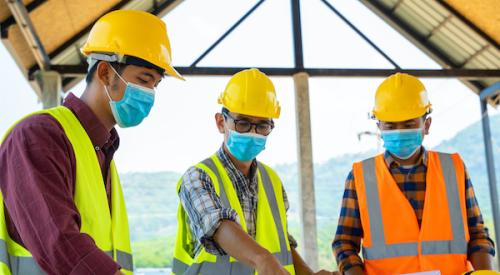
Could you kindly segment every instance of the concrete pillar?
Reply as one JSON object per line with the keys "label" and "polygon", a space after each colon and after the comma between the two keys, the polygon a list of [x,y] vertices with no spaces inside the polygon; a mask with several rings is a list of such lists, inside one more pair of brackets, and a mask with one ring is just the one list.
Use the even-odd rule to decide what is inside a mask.
{"label": "concrete pillar", "polygon": [[40,100],[43,104],[43,108],[46,109],[58,106],[61,104],[62,80],[61,76],[58,72],[52,71],[38,71],[35,75],[36,82],[37,82],[40,89]]}
{"label": "concrete pillar", "polygon": [[296,122],[297,132],[297,141],[299,185],[300,219],[302,227],[302,242],[301,246],[305,260],[313,270],[317,270],[318,266],[317,232],[316,219],[315,197],[314,186],[314,176],[312,150],[310,111],[309,94],[309,88],[308,83],[309,75],[304,72],[294,74],[295,94]]}

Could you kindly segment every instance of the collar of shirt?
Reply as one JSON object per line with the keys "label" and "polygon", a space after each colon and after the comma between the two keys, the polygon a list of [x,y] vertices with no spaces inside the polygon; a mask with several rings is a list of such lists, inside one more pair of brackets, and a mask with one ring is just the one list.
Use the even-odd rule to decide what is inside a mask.
{"label": "collar of shirt", "polygon": [[[243,189],[245,194],[250,191],[255,191],[256,184],[251,184],[257,182],[257,161],[254,159],[251,165],[249,177],[245,176],[241,171],[236,168],[228,155],[224,150],[224,146],[223,144],[219,150],[218,149],[217,155],[221,162],[228,172],[228,173],[234,184],[238,187]],[[248,189],[252,188],[252,190]]]}
{"label": "collar of shirt", "polygon": [[80,122],[87,133],[91,141],[96,149],[105,149],[112,148],[114,152],[118,149],[119,143],[119,137],[115,127],[109,132],[93,112],[82,100],[71,93],[69,93],[64,102],[63,105],[68,108],[73,112]]}
{"label": "collar of shirt", "polygon": [[[384,157],[387,167],[392,168],[397,168],[403,166],[386,150],[384,153]],[[416,166],[422,165],[427,166],[427,151],[422,145],[420,156],[415,165]]]}

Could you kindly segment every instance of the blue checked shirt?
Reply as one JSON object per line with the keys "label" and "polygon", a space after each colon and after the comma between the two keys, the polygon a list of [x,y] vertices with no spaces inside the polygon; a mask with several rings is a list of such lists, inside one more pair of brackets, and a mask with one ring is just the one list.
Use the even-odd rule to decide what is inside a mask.
{"label": "blue checked shirt", "polygon": [[[224,220],[228,220],[239,223],[240,218],[234,209],[224,207],[216,192],[209,175],[201,169],[194,167],[190,167],[185,173],[182,178],[182,183],[178,194],[183,207],[187,213],[189,225],[194,242],[191,246],[193,249],[191,256],[195,257],[200,251],[203,246],[207,252],[217,255],[225,255],[224,250],[214,241],[214,235],[220,224]],[[257,162],[254,161],[251,166],[249,177],[246,176],[236,168],[222,147],[217,151],[217,156],[227,172],[234,186],[241,205],[248,232],[251,237],[255,239],[256,231],[256,215],[258,195]],[[283,198],[286,210],[290,207],[288,201],[284,188],[283,191]],[[293,237],[289,235],[289,239],[291,247],[297,247],[297,244]]]}

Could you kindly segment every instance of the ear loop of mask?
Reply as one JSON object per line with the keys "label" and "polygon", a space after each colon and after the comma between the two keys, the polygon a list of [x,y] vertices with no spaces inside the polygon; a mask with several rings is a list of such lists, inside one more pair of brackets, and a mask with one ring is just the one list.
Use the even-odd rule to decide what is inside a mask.
{"label": "ear loop of mask", "polygon": [[[116,75],[126,84],[127,84],[129,83],[125,81],[118,73],[110,63],[108,63],[111,68]],[[106,85],[104,85],[105,91],[106,91],[106,95],[107,95],[110,101],[110,102],[114,102],[113,101],[109,94],[109,91]]]}

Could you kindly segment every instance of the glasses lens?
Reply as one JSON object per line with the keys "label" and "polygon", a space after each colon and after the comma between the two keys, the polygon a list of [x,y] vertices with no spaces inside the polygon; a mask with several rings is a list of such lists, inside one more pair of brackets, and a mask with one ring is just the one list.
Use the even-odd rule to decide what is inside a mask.
{"label": "glasses lens", "polygon": [[267,135],[271,132],[273,128],[272,125],[271,125],[267,123],[260,123],[262,124],[257,124],[256,128],[256,132],[259,134],[263,135]]}
{"label": "glasses lens", "polygon": [[252,124],[249,122],[244,120],[240,120],[236,122],[235,127],[238,132],[240,132],[244,133],[250,131]]}

